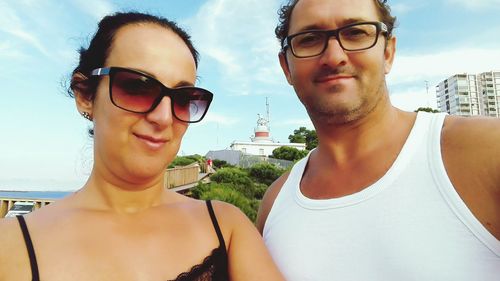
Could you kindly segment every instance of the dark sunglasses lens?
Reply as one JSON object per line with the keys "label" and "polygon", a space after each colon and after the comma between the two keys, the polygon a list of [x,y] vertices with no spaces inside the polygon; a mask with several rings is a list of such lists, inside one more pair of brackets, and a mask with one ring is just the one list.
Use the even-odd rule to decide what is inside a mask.
{"label": "dark sunglasses lens", "polygon": [[147,112],[150,108],[161,92],[161,86],[158,82],[138,73],[123,71],[118,71],[113,74],[112,81],[111,96],[112,100],[115,105],[124,109],[135,112]]}
{"label": "dark sunglasses lens", "polygon": [[172,96],[173,102],[174,115],[179,119],[186,122],[197,122],[201,120],[204,116],[209,106],[212,99],[212,94],[204,89],[194,88],[182,88],[174,89],[174,92]]}

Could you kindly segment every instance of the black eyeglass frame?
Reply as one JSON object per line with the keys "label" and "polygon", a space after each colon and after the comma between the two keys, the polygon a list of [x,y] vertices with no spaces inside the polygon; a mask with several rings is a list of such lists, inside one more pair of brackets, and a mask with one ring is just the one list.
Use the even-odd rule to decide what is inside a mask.
{"label": "black eyeglass frame", "polygon": [[[102,76],[107,75],[110,77],[109,86],[109,93],[111,102],[117,107],[123,110],[134,113],[145,114],[152,112],[160,103],[164,96],[168,96],[171,100],[171,111],[174,117],[178,120],[182,122],[191,123],[196,123],[201,121],[205,116],[213,99],[213,93],[205,89],[197,87],[191,86],[186,86],[174,88],[169,88],[156,79],[145,73],[138,71],[126,68],[120,67],[105,67],[94,69],[91,73],[92,76]],[[113,98],[112,91],[114,75],[117,72],[127,72],[136,74],[141,75],[157,83],[161,86],[161,91],[157,98],[153,102],[151,106],[148,110],[144,111],[136,111],[125,108],[116,104]],[[204,112],[198,120],[190,121],[184,120],[178,117],[174,109],[174,92],[177,90],[181,90],[183,89],[191,89],[195,90],[200,91],[206,94],[206,98],[202,100],[207,100],[207,105]]]}
{"label": "black eyeglass frame", "polygon": [[[365,22],[358,22],[346,25],[341,27],[337,29],[327,30],[308,30],[293,34],[286,37],[282,40],[282,48],[281,52],[285,53],[287,48],[289,48],[291,52],[295,57],[300,58],[308,58],[318,56],[324,53],[324,52],[328,46],[329,41],[331,37],[335,37],[344,51],[361,51],[369,49],[376,45],[381,34],[388,34],[388,28],[386,24],[382,22],[372,21]],[[376,34],[375,39],[372,45],[363,48],[357,49],[349,49],[344,47],[340,38],[339,40],[339,35],[341,31],[358,25],[363,25],[365,24],[370,24],[376,26]],[[326,35],[326,39],[323,47],[321,51],[317,54],[305,56],[300,56],[296,55],[291,44],[292,38],[308,33],[317,33]]]}

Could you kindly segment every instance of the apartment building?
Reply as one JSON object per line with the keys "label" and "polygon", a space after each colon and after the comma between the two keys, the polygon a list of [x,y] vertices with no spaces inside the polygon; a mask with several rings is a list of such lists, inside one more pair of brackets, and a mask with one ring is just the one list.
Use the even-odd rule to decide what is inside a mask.
{"label": "apartment building", "polygon": [[482,115],[483,116],[500,117],[500,71],[491,71],[478,74],[456,74],[441,82],[436,87],[436,92],[438,107],[440,111],[455,115],[466,116]]}

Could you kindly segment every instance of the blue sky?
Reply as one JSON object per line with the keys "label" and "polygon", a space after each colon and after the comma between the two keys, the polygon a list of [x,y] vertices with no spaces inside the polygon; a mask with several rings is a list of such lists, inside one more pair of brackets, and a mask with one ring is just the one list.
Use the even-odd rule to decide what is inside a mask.
{"label": "blue sky", "polygon": [[[277,20],[276,12],[282,0],[184,0],[180,1],[56,0],[0,0],[0,130],[0,190],[73,190],[81,187],[89,173],[92,163],[92,140],[85,134],[89,124],[78,115],[73,100],[64,94],[65,89],[62,85],[77,62],[77,48],[86,46],[100,17],[115,11],[136,10],[161,15],[176,21],[190,33],[201,54],[198,85],[215,93],[214,101],[204,121],[189,127],[179,153],[186,155],[197,153],[204,155],[207,151],[227,148],[235,140],[249,140],[258,115],[265,113],[265,98],[269,96],[271,111],[271,132],[275,141],[288,142],[287,136],[300,126],[312,127],[305,111],[281,72],[277,58],[279,45],[273,33]],[[393,103],[399,108],[413,110],[421,106],[435,106],[434,87],[442,80],[456,73],[469,72],[474,73],[500,69],[500,0],[427,0],[423,1],[389,0],[399,23],[395,31],[398,42],[395,64],[387,79]],[[429,95],[426,94],[425,81],[429,81]]]}

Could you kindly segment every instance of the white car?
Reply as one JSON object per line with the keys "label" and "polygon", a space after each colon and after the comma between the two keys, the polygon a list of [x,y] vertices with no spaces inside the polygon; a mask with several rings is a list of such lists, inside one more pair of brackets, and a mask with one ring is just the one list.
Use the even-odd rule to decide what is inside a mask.
{"label": "white car", "polygon": [[22,215],[27,214],[33,211],[35,207],[35,202],[15,202],[14,204],[5,216],[6,218],[9,217],[14,217],[18,215]]}

